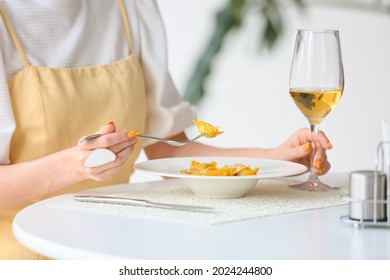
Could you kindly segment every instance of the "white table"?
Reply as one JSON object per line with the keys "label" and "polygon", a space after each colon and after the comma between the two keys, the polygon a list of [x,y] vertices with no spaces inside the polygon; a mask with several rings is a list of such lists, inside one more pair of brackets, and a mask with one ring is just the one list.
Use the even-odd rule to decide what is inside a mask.
{"label": "white table", "polygon": [[[69,195],[63,195],[33,204],[19,212],[14,221],[14,231],[18,240],[27,247],[44,255],[57,259],[174,259],[178,260],[201,259],[239,260],[244,259],[322,259],[390,259],[390,228],[369,228],[359,229],[340,221],[340,217],[348,214],[348,207],[344,206],[230,223],[208,226],[193,226],[167,222],[133,219],[128,217],[67,210],[59,208],[47,208],[47,203],[69,199]],[[329,174],[323,177],[323,181],[332,184],[348,184],[348,174]],[[88,193],[101,194],[117,193],[121,191],[116,185],[87,191]],[[154,181],[156,182],[137,183],[135,187],[141,189],[160,184],[170,184],[174,181]]]}

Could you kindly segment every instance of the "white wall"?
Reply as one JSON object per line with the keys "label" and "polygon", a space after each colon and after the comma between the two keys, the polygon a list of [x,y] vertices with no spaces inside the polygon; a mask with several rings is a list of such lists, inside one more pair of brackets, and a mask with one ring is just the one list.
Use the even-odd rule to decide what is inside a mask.
{"label": "white wall", "polygon": [[[289,23],[280,42],[272,52],[259,52],[257,48],[257,33],[260,25],[253,20],[246,24],[246,28],[236,36],[232,36],[214,65],[214,71],[208,83],[208,96],[201,105],[199,118],[219,126],[225,133],[217,138],[205,141],[210,144],[226,147],[243,146],[254,146],[271,147],[279,144],[298,128],[308,126],[307,122],[295,106],[288,93],[288,74],[296,28],[320,28],[339,29],[341,39],[346,81],[344,95],[339,103],[323,122],[321,126],[331,140],[334,147],[328,154],[334,171],[348,171],[366,168],[373,169],[377,145],[381,138],[381,127],[380,122],[383,117],[390,117],[390,14],[383,14],[355,9],[348,9],[311,6],[304,16],[293,8],[285,9],[286,19]],[[179,89],[183,90],[190,73],[214,26],[214,13],[226,2],[223,0],[159,0],[159,4],[166,26],[168,39],[170,67],[172,75]]]}

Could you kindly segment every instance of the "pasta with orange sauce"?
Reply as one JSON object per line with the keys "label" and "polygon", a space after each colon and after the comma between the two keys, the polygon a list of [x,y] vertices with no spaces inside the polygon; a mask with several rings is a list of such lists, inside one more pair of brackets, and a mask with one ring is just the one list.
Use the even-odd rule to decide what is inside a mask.
{"label": "pasta with orange sauce", "polygon": [[220,168],[217,167],[217,163],[213,161],[209,163],[201,163],[195,160],[192,160],[189,169],[185,169],[181,170],[182,173],[191,175],[208,176],[240,176],[255,175],[259,171],[258,167],[251,169],[250,165],[238,164],[230,165],[226,165]]}

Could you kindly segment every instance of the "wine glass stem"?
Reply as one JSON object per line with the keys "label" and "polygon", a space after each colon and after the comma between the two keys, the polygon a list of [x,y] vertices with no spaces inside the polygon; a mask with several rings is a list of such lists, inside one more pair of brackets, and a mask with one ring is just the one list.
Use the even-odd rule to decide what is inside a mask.
{"label": "wine glass stem", "polygon": [[312,153],[311,154],[311,158],[310,162],[311,162],[310,168],[310,172],[309,181],[319,181],[318,176],[315,170],[315,166],[316,166],[314,161],[315,159],[316,147],[317,143],[317,139],[319,128],[319,124],[316,124],[310,123],[310,127],[312,135],[311,148]]}

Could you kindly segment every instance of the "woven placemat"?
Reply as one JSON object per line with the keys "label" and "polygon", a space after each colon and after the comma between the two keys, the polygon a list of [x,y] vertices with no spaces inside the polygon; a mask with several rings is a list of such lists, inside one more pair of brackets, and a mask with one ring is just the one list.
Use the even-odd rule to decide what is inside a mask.
{"label": "woven placemat", "polygon": [[68,199],[58,202],[49,202],[47,206],[111,215],[119,215],[137,219],[144,219],[166,221],[178,223],[197,225],[209,225],[239,221],[249,219],[278,215],[344,205],[346,202],[340,197],[348,192],[348,188],[342,186],[338,189],[334,189],[323,192],[310,192],[300,191],[287,187],[294,181],[283,179],[269,179],[260,181],[245,197],[230,199],[209,199],[196,196],[183,185],[177,184],[169,186],[159,186],[144,190],[131,190],[131,188],[124,193],[109,194],[115,196],[150,200],[154,202],[195,205],[214,207],[218,211],[214,213],[193,212],[131,206],[111,204],[74,201],[72,197]]}

